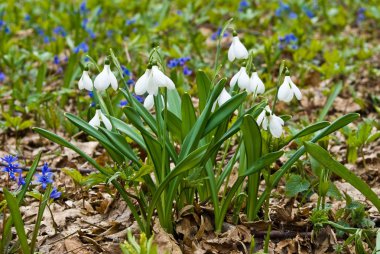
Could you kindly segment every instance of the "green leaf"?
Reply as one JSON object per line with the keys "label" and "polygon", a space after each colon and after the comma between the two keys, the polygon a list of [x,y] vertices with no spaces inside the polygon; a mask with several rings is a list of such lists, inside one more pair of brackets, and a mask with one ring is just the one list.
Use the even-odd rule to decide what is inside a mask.
{"label": "green leaf", "polygon": [[194,125],[196,121],[197,120],[195,111],[191,98],[186,92],[182,97],[181,114],[182,112],[182,127],[181,125],[182,133],[182,139],[184,139]]}
{"label": "green leaf", "polygon": [[244,92],[234,96],[220,107],[217,111],[212,114],[211,115],[208,121],[204,131],[203,135],[206,135],[219,125],[221,123],[225,120],[231,117],[232,113],[243,103],[248,93]]}
{"label": "green leaf", "polygon": [[294,197],[299,193],[306,191],[309,189],[310,185],[309,181],[304,178],[302,178],[302,176],[294,174],[291,174],[289,178],[286,182],[285,187],[285,195],[288,197]]}
{"label": "green leaf", "polygon": [[379,138],[380,138],[380,131],[375,133],[371,135],[370,135],[366,141],[366,144],[372,143],[373,142]]}
{"label": "green leaf", "polygon": [[37,92],[40,93],[42,92],[43,83],[46,75],[47,67],[47,66],[45,62],[42,62],[38,70],[37,77],[35,85]]}
{"label": "green leaf", "polygon": [[121,132],[125,134],[139,145],[142,149],[146,150],[146,147],[143,139],[138,133],[137,134],[138,130],[132,126],[114,117],[111,117],[111,120],[115,128]]}
{"label": "green leaf", "polygon": [[343,87],[342,82],[340,82],[332,89],[334,89],[331,93],[324,107],[320,113],[318,120],[319,121],[323,120],[327,114],[333,104],[333,103],[335,99],[338,95]]}
{"label": "green leaf", "polygon": [[28,254],[31,252],[30,251],[25,230],[24,225],[20,211],[18,206],[18,202],[16,198],[6,189],[4,189],[4,194],[7,201],[7,205],[12,215],[12,220],[16,230],[22,250],[24,254]]}
{"label": "green leaf", "polygon": [[74,169],[63,168],[62,171],[67,175],[77,184],[81,186],[82,186],[84,181],[84,177],[82,175],[78,170]]}
{"label": "green leaf", "polygon": [[169,89],[167,90],[168,106],[168,110],[175,114],[178,118],[181,118],[181,99],[176,89]]}
{"label": "green leaf", "polygon": [[[182,129],[181,131],[182,122],[175,114],[168,110],[166,113],[167,118],[166,121],[167,124],[166,125],[169,130],[173,135],[176,139],[176,140],[181,141],[182,139]],[[165,111],[162,111],[162,116],[166,115],[165,114]]]}
{"label": "green leaf", "polygon": [[204,109],[206,105],[207,101],[211,88],[211,81],[208,77],[202,70],[198,70],[196,74],[196,80],[198,92],[199,100],[199,109],[201,113]]}
{"label": "green leaf", "polygon": [[326,121],[322,121],[311,125],[305,128],[293,136],[288,142],[289,142],[292,140],[306,136],[314,133],[330,125],[330,123]]}
{"label": "green leaf", "polygon": [[103,174],[105,175],[109,175],[109,173],[103,168],[93,159],[77,147],[72,144],[61,137],[53,133],[43,129],[35,127],[33,130],[38,133],[42,136],[52,141],[57,144],[68,148],[76,152],[82,157],[85,159],[96,168]]}
{"label": "green leaf", "polygon": [[246,172],[238,175],[240,176],[247,176],[255,173],[264,168],[268,166],[274,162],[282,156],[283,152],[284,151],[277,151],[275,152],[274,152],[266,154],[258,159],[255,163],[246,170]]}
{"label": "green leaf", "polygon": [[324,166],[349,183],[363,194],[368,200],[372,202],[375,207],[380,211],[380,200],[378,197],[366,183],[349,170],[343,165],[333,159],[328,152],[319,146],[310,142],[305,142],[304,144],[306,151],[320,163]]}

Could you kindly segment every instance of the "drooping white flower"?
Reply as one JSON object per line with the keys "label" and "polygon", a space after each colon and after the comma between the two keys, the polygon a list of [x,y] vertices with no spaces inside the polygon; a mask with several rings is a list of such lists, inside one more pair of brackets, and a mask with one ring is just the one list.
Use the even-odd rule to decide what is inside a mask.
{"label": "drooping white flower", "polygon": [[97,90],[102,91],[106,90],[109,86],[110,84],[115,91],[118,89],[118,83],[116,78],[112,71],[111,72],[109,62],[110,61],[106,60],[103,71],[96,77],[94,82],[94,86]]}
{"label": "drooping white flower", "polygon": [[282,136],[283,130],[284,121],[279,117],[272,113],[268,105],[265,108],[260,114],[257,119],[257,123],[260,127],[261,124],[264,130],[268,130],[268,126],[269,126],[269,130],[273,137],[278,138]]}
{"label": "drooping white flower", "polygon": [[[144,102],[144,106],[147,110],[151,110],[154,106],[154,96],[153,94],[149,94],[145,99]],[[165,104],[164,98],[161,94],[161,99],[163,104]]]}
{"label": "drooping white flower", "polygon": [[230,99],[231,99],[232,96],[227,92],[225,88],[224,87],[221,93],[217,99],[214,103],[214,104],[211,111],[214,112],[216,105],[217,103],[219,106],[219,107],[223,105],[225,103]]}
{"label": "drooping white flower", "polygon": [[278,99],[285,102],[290,102],[293,98],[294,94],[298,100],[301,100],[302,99],[302,95],[300,90],[298,88],[293,82],[290,77],[289,75],[285,76],[283,84],[280,87],[278,91]]}
{"label": "drooping white flower", "polygon": [[230,86],[233,87],[237,84],[242,89],[246,89],[249,87],[250,83],[250,79],[246,71],[246,67],[241,67],[239,71],[233,76],[230,82]]}
{"label": "drooping white flower", "polygon": [[259,94],[263,94],[265,92],[265,88],[264,84],[260,78],[259,77],[257,72],[253,72],[250,78],[250,82],[248,88],[247,86],[247,91],[255,94],[255,95]]}
{"label": "drooping white flower", "polygon": [[100,109],[97,109],[95,114],[93,118],[90,120],[89,124],[96,129],[98,129],[100,126],[101,121],[103,122],[107,130],[111,131],[112,129],[112,125],[109,119],[102,113]]}
{"label": "drooping white flower", "polygon": [[236,33],[234,33],[231,45],[228,52],[228,58],[231,62],[235,60],[236,59],[247,59],[248,57],[248,52],[246,48],[241,42],[239,38]]}
{"label": "drooping white flower", "polygon": [[85,90],[92,91],[93,89],[93,83],[91,79],[88,74],[88,71],[85,69],[78,83],[78,86],[80,90],[87,89]]}
{"label": "drooping white flower", "polygon": [[151,95],[157,95],[159,87],[166,87],[169,89],[175,89],[175,86],[174,82],[161,71],[159,70],[157,65],[154,65],[150,67],[152,68],[148,68],[145,72],[137,81],[135,85],[135,92],[137,95],[141,95],[147,92]]}

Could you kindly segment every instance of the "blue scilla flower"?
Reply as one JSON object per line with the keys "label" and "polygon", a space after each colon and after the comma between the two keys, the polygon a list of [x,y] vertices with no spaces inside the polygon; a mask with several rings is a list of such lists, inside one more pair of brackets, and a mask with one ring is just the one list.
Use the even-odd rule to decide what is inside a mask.
{"label": "blue scilla flower", "polygon": [[178,63],[180,66],[184,66],[186,62],[187,62],[192,58],[188,57],[182,57],[178,59]]}
{"label": "blue scilla flower", "polygon": [[20,174],[22,173],[22,169],[20,169],[18,164],[17,162],[18,158],[14,156],[10,155],[7,155],[0,159],[6,164],[4,168],[3,167],[3,172],[7,172],[9,176],[9,178],[15,181],[16,181],[16,177],[15,173]]}
{"label": "blue scilla flower", "polygon": [[0,28],[6,25],[6,22],[2,20],[0,20]]}
{"label": "blue scilla flower", "polygon": [[239,6],[238,11],[241,12],[242,12],[249,7],[249,2],[246,0],[241,0],[239,4]]}
{"label": "blue scilla flower", "polygon": [[183,74],[187,76],[189,76],[194,72],[186,66],[184,66],[183,70]]}
{"label": "blue scilla flower", "polygon": [[94,33],[92,29],[86,29],[86,30],[90,36],[91,39],[95,39],[96,38],[96,34]]}
{"label": "blue scilla flower", "polygon": [[365,13],[366,9],[363,7],[362,7],[358,9],[357,13],[357,17],[356,21],[358,24],[365,20]]}
{"label": "blue scilla flower", "polygon": [[144,98],[141,96],[135,94],[133,95],[137,100],[138,102],[143,103],[144,102]]}
{"label": "blue scilla flower", "polygon": [[281,16],[283,12],[289,12],[290,10],[290,8],[288,4],[284,4],[281,0],[280,2],[280,6],[276,9],[275,13],[275,16],[279,17],[280,16]]}
{"label": "blue scilla flower", "polygon": [[112,29],[107,30],[107,34],[106,32],[107,37],[109,37],[109,38],[113,36],[114,32]]}
{"label": "blue scilla flower", "polygon": [[62,193],[58,191],[56,187],[55,186],[52,190],[51,195],[50,193],[50,198],[53,199],[58,199],[60,197]]}
{"label": "blue scilla flower", "polygon": [[179,63],[177,59],[171,59],[170,61],[169,59],[168,65],[167,63],[168,68],[173,68],[177,67]]}
{"label": "blue scilla flower", "polygon": [[43,42],[46,44],[50,43],[50,37],[48,36],[44,36],[43,38]]}
{"label": "blue scilla flower", "polygon": [[180,16],[184,13],[180,10],[177,10],[176,13],[176,14]]}
{"label": "blue scilla flower", "polygon": [[283,37],[280,37],[279,40],[279,47],[281,50],[288,46],[289,46],[293,49],[297,49],[298,48],[297,41],[298,43],[298,38],[292,33],[288,34]]}
{"label": "blue scilla flower", "polygon": [[133,24],[137,21],[136,20],[135,18],[131,19],[126,20],[125,24],[128,26]]}
{"label": "blue scilla flower", "polygon": [[4,27],[4,31],[6,34],[10,34],[11,32],[10,28],[8,27],[10,26],[6,26]]}
{"label": "blue scilla flower", "polygon": [[[219,27],[216,32],[214,32],[211,36],[211,40],[216,41],[221,34],[222,30],[222,29],[223,28]],[[229,33],[228,32],[224,32],[223,37],[224,38],[229,36]]]}
{"label": "blue scilla flower", "polygon": [[44,34],[44,30],[40,28],[36,28],[36,31],[39,36],[43,36]]}
{"label": "blue scilla flower", "polygon": [[47,185],[51,183],[53,183],[53,178],[52,180],[53,174],[47,164],[46,161],[41,169],[41,174],[37,174],[36,176],[37,178],[37,182],[39,182],[42,186],[43,189],[46,189]]}
{"label": "blue scilla flower", "polygon": [[132,79],[130,79],[127,81],[127,85],[130,86],[135,84],[135,81]]}
{"label": "blue scilla flower", "polygon": [[313,12],[308,8],[306,7],[304,7],[302,8],[306,16],[311,19],[312,18],[315,16]]}
{"label": "blue scilla flower", "polygon": [[6,75],[2,72],[0,70],[0,82],[4,82],[6,77]]}
{"label": "blue scilla flower", "polygon": [[31,20],[31,16],[29,14],[25,14],[24,19],[26,21],[30,21]]}
{"label": "blue scilla flower", "polygon": [[123,65],[121,65],[122,73],[123,71],[123,76],[131,76],[131,73],[129,69],[128,69]]}
{"label": "blue scilla flower", "polygon": [[26,184],[24,177],[23,179],[22,173],[19,173],[19,175],[17,179],[17,184],[20,186],[25,185],[25,182]]}
{"label": "blue scilla flower", "polygon": [[53,31],[54,34],[59,35],[63,37],[66,37],[67,34],[65,30],[62,26],[58,26],[54,28]]}
{"label": "blue scilla flower", "polygon": [[79,45],[74,48],[74,53],[76,53],[76,54],[80,52],[81,50],[84,53],[88,52],[89,48],[86,42],[81,42]]}
{"label": "blue scilla flower", "polygon": [[88,95],[90,98],[94,98],[94,94],[93,91],[88,91]]}
{"label": "blue scilla flower", "polygon": [[86,27],[88,23],[88,18],[84,18],[81,23],[82,28],[86,29]]}
{"label": "blue scilla flower", "polygon": [[289,18],[292,19],[296,19],[298,15],[294,12],[290,12],[288,15]]}
{"label": "blue scilla flower", "polygon": [[102,12],[103,11],[101,7],[98,8],[100,9],[98,9],[96,14],[99,16]]}
{"label": "blue scilla flower", "polygon": [[83,1],[80,5],[79,10],[81,14],[85,14],[88,10],[86,6],[86,1]]}
{"label": "blue scilla flower", "polygon": [[58,56],[56,54],[54,57],[53,63],[54,61],[54,64],[58,65],[60,62],[60,60]]}
{"label": "blue scilla flower", "polygon": [[126,100],[121,100],[119,104],[119,107],[124,107],[128,105],[128,101]]}

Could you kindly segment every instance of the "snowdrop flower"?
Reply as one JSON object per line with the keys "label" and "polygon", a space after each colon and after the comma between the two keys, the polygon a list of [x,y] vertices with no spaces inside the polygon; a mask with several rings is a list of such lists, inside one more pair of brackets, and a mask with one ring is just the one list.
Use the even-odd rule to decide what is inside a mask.
{"label": "snowdrop flower", "polygon": [[257,71],[253,72],[250,79],[250,83],[248,87],[247,86],[247,91],[250,92],[254,93],[255,95],[259,94],[263,94],[265,92],[265,88],[264,84],[260,78],[259,77]]}
{"label": "snowdrop flower", "polygon": [[161,71],[159,70],[157,65],[153,64],[152,66],[148,66],[148,68],[145,72],[137,81],[135,85],[135,93],[138,95],[142,95],[147,92],[151,95],[157,95],[159,87],[166,87],[169,89],[175,89],[175,85],[174,82]]}
{"label": "snowdrop flower", "polygon": [[[145,99],[144,103],[144,107],[148,110],[151,110],[154,106],[154,96],[153,94],[149,94]],[[164,97],[161,95],[162,104],[165,104]]]}
{"label": "snowdrop flower", "polygon": [[235,60],[235,58],[238,59],[247,59],[248,57],[248,52],[244,45],[241,43],[239,37],[238,37],[236,32],[234,32],[233,35],[232,43],[229,49],[228,54],[228,58],[231,62]]}
{"label": "snowdrop flower", "polygon": [[250,79],[246,71],[246,67],[241,67],[241,68],[238,73],[235,74],[232,78],[230,82],[230,86],[233,87],[236,85],[236,82],[240,88],[243,89],[247,89],[250,85]]}
{"label": "snowdrop flower", "polygon": [[224,87],[221,93],[215,102],[212,108],[212,112],[214,112],[216,105],[217,103],[219,106],[219,107],[223,105],[225,103],[230,99],[231,99],[231,95],[227,92],[225,88]]}
{"label": "snowdrop flower", "polygon": [[118,89],[118,83],[116,78],[112,71],[110,69],[110,61],[107,59],[105,62],[104,68],[102,72],[96,77],[94,82],[94,86],[97,90],[102,91],[106,90],[109,86],[110,84],[115,91]]}
{"label": "snowdrop flower", "polygon": [[272,113],[268,105],[265,108],[260,114],[257,119],[257,123],[260,127],[261,124],[264,130],[268,130],[268,126],[269,126],[269,130],[273,137],[277,138],[281,137],[283,130],[284,121],[279,117]]}
{"label": "snowdrop flower", "polygon": [[298,100],[300,100],[302,99],[302,95],[300,91],[296,85],[294,84],[289,75],[289,72],[287,72],[286,76],[285,76],[283,84],[280,87],[278,91],[278,99],[285,102],[290,102],[293,98],[294,94]]}
{"label": "snowdrop flower", "polygon": [[112,125],[109,119],[102,113],[100,109],[97,109],[94,117],[90,120],[89,124],[96,129],[98,129],[100,126],[101,121],[102,121],[107,129],[107,130],[111,131],[112,129]]}
{"label": "snowdrop flower", "polygon": [[78,83],[78,86],[80,90],[87,89],[85,90],[92,91],[93,89],[93,83],[91,79],[88,74],[88,68],[86,67]]}

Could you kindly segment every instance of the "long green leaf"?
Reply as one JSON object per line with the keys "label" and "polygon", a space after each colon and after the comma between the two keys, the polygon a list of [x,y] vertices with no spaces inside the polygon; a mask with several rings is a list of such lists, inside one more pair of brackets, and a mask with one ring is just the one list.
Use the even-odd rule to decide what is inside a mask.
{"label": "long green leaf", "polygon": [[121,132],[125,134],[139,145],[142,149],[146,150],[146,147],[143,138],[138,134],[138,130],[132,126],[114,117],[111,117],[111,120],[114,125],[115,128]]}
{"label": "long green leaf", "polygon": [[211,88],[211,81],[208,77],[202,70],[198,70],[196,74],[196,81],[198,90],[199,102],[199,109],[201,113],[204,109],[206,105],[207,101]]}
{"label": "long green leaf", "polygon": [[337,175],[344,179],[363,194],[368,200],[372,202],[375,207],[380,211],[380,200],[378,197],[366,183],[340,163],[334,160],[326,150],[316,144],[309,142],[305,142],[304,145],[308,153],[315,159],[325,167],[329,169]]}
{"label": "long green leaf", "polygon": [[15,227],[20,242],[21,248],[24,254],[28,254],[31,252],[30,251],[25,230],[24,225],[20,211],[18,206],[18,202],[16,198],[6,189],[4,189],[4,194],[7,201],[7,205],[12,215],[12,220]]}
{"label": "long green leaf", "polygon": [[181,111],[182,115],[182,124],[181,128],[182,134],[182,139],[184,139],[194,125],[196,121],[196,115],[195,111],[191,98],[189,94],[185,93],[182,97]]}
{"label": "long green leaf", "polygon": [[328,99],[318,118],[318,121],[320,121],[324,119],[331,107],[332,106],[335,99],[337,97],[341,90],[343,86],[342,82],[341,81],[335,86],[334,86],[333,90]]}

